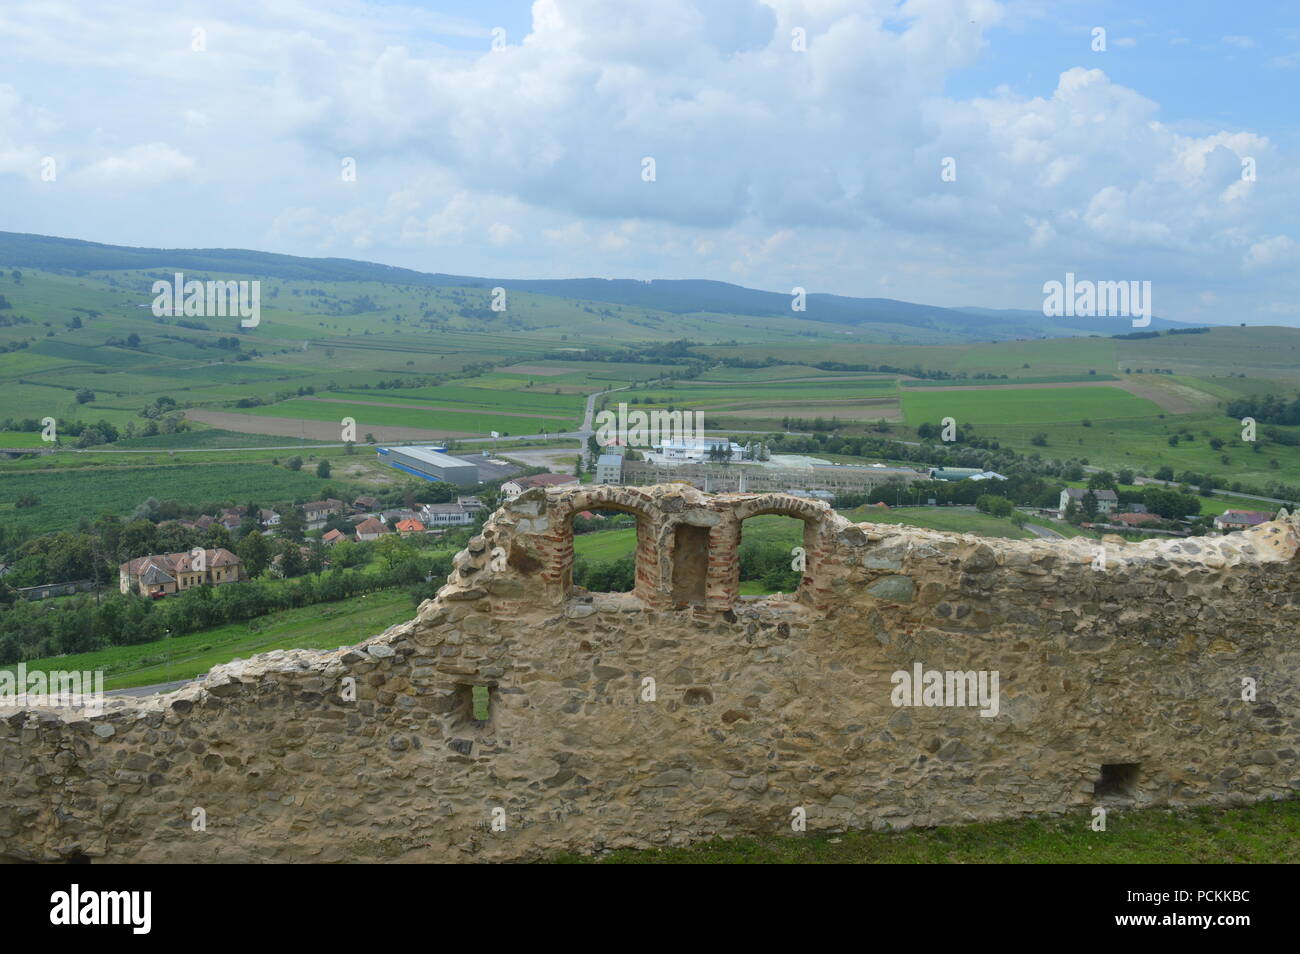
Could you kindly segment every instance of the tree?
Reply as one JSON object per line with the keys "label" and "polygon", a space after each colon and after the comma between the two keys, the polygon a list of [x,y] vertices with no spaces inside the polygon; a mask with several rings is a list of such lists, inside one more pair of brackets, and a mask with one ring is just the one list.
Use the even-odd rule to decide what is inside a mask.
{"label": "tree", "polygon": [[1082,499],[1082,509],[1087,519],[1091,520],[1096,517],[1098,510],[1098,504],[1096,496],[1091,489],[1085,492]]}
{"label": "tree", "polygon": [[315,472],[318,478],[326,479],[330,477],[331,469],[328,460],[323,459],[318,462]]}
{"label": "tree", "polygon": [[280,534],[283,538],[299,543],[304,542],[306,526],[305,518],[300,508],[293,506],[286,506],[283,510],[279,527]]}
{"label": "tree", "polygon": [[405,539],[394,533],[385,535],[378,540],[375,545],[375,552],[388,571],[393,571],[398,566],[414,557],[415,553],[414,547]]}
{"label": "tree", "polygon": [[155,524],[147,519],[137,518],[128,523],[122,532],[122,548],[128,559],[151,554],[156,552],[156,544],[157,530]]}
{"label": "tree", "polygon": [[285,545],[281,551],[280,566],[281,574],[287,578],[300,576],[304,572],[305,562],[298,544],[290,542]]}
{"label": "tree", "polygon": [[1091,490],[1108,489],[1115,491],[1118,489],[1115,476],[1109,472],[1103,471],[1090,475],[1086,486]]}
{"label": "tree", "polygon": [[244,567],[250,578],[260,575],[268,567],[271,557],[270,548],[266,539],[263,535],[257,532],[251,532],[237,545],[236,552],[244,563]]}
{"label": "tree", "polygon": [[299,456],[295,456],[288,459],[286,466],[292,471],[300,471],[303,465],[303,459]]}

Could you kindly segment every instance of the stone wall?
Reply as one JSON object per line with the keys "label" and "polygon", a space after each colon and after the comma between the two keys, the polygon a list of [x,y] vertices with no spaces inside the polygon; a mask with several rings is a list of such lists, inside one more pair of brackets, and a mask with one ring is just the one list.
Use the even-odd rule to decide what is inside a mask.
{"label": "stone wall", "polygon": [[[538,859],[560,852],[668,845],[751,832],[790,832],[791,811],[803,808],[809,830],[958,823],[1106,806],[1228,804],[1285,797],[1299,790],[1297,522],[1290,517],[1226,537],[1142,542],[1000,541],[893,526],[850,523],[817,502],[776,494],[707,495],[681,485],[530,490],[496,513],[456,561],[450,580],[412,621],[338,652],[281,651],[218,667],[197,683],[169,695],[117,700],[90,720],[37,710],[0,717],[0,855],[17,860],[200,861],[445,861]],[[572,514],[597,507],[633,513],[640,533],[634,594],[590,594],[571,587]],[[739,599],[736,556],[744,519],[768,512],[803,519],[807,569],[798,595]],[[970,706],[897,706],[894,673],[927,670],[997,673],[997,715]],[[475,707],[475,686],[487,690],[487,719]]]}

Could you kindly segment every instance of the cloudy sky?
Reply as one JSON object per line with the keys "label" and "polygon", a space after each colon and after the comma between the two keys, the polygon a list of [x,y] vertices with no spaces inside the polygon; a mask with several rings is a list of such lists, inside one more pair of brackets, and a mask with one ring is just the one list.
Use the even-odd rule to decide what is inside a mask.
{"label": "cloudy sky", "polygon": [[0,228],[136,246],[253,248],[302,255],[358,258],[425,270],[497,277],[709,278],[786,292],[791,288],[950,305],[1040,308],[1043,282],[1073,271],[1081,278],[1151,280],[1156,313],[1179,320],[1300,324],[1300,14],[1289,0],[1122,2],[1022,0],[435,0],[402,3],[355,0],[3,0],[0,28]]}

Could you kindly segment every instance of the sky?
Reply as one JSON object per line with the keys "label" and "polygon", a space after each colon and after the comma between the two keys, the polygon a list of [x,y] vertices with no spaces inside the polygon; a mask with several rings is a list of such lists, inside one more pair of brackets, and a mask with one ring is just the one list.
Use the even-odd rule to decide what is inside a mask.
{"label": "sky", "polygon": [[1186,322],[1300,325],[1300,6],[1293,2],[962,0],[453,0],[402,3],[355,0],[4,0],[0,23],[0,228],[133,246],[242,248],[373,261],[428,271],[501,278],[703,278],[763,288],[894,298],[936,305],[1039,309],[1048,280],[1150,281],[1155,314]]}

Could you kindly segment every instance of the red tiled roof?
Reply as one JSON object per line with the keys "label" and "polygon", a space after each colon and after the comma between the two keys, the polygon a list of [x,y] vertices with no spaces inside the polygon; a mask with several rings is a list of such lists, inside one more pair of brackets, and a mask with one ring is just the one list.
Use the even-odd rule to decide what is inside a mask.
{"label": "red tiled roof", "polygon": [[[174,574],[180,572],[195,572],[188,551],[170,554],[148,555],[121,564],[119,570],[125,570],[130,576],[139,576],[151,564],[168,573]],[[240,565],[242,560],[226,548],[210,548],[205,550],[205,563],[208,568]]]}
{"label": "red tiled roof", "polygon": [[1251,526],[1257,525],[1272,520],[1274,515],[1269,512],[1234,510],[1230,509],[1225,511],[1220,518],[1221,522],[1234,523]]}
{"label": "red tiled roof", "polygon": [[369,518],[357,525],[356,530],[357,534],[368,534],[389,532],[387,526],[375,518]]}

